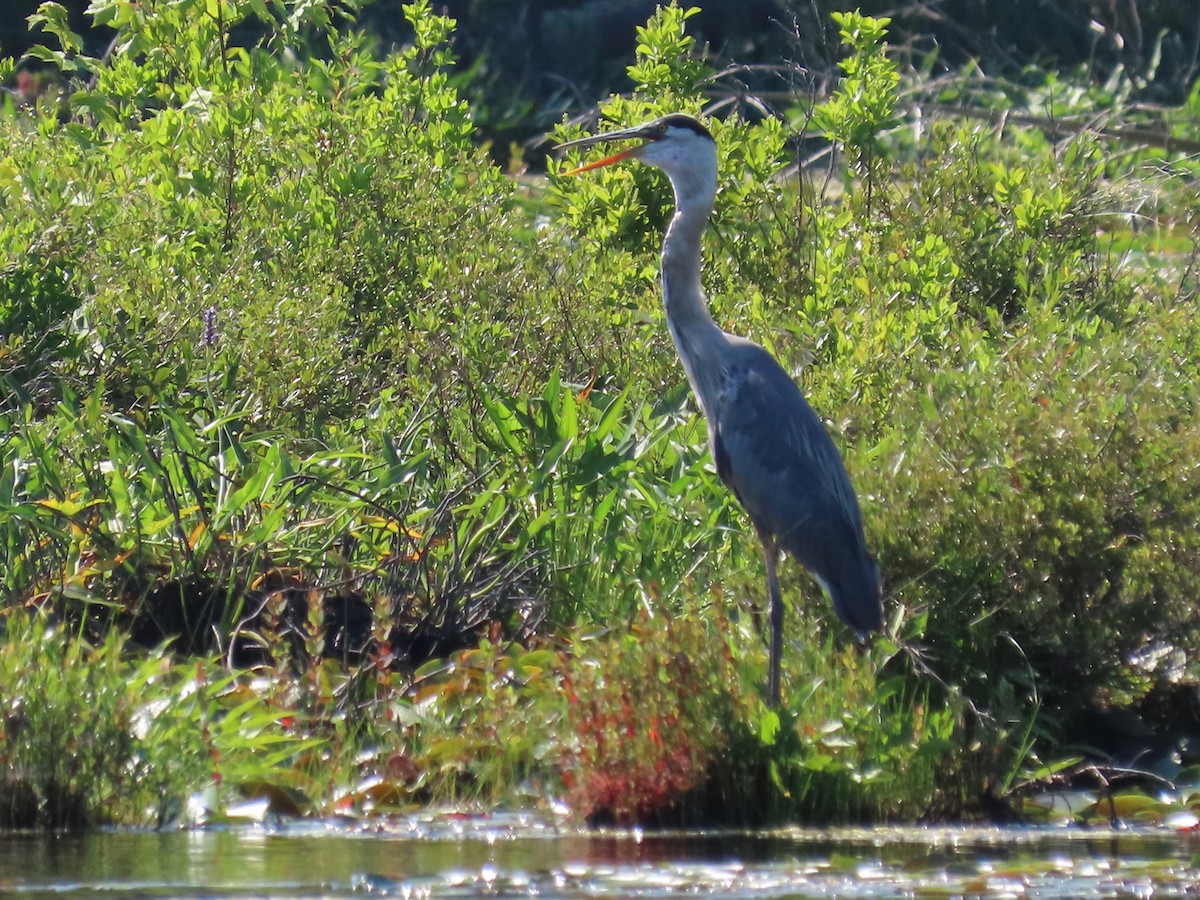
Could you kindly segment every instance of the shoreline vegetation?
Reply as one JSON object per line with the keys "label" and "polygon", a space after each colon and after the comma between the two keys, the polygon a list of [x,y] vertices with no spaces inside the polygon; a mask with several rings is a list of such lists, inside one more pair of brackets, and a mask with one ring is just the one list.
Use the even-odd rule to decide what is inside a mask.
{"label": "shoreline vegetation", "polygon": [[[373,816],[435,805],[568,809],[580,822],[749,826],[975,819],[1174,822],[1200,811],[1200,424],[1195,360],[1200,356],[1200,81],[1177,107],[1138,104],[1136,79],[1042,72],[1017,89],[969,72],[935,78],[888,47],[888,20],[840,12],[838,78],[771,102],[729,91],[689,30],[694,10],[665,5],[638,29],[631,91],[608,97],[597,114],[622,126],[674,111],[705,117],[721,151],[721,181],[703,268],[716,322],[764,343],[794,374],[842,449],[885,580],[885,633],[860,647],[797,565],[781,570],[788,607],[782,708],[767,706],[761,559],[750,527],[707,459],[704,427],[669,344],[659,300],[657,251],[671,202],[667,181],[647,167],[605,168],[582,180],[556,177],[579,158],[548,158],[544,177],[497,165],[480,135],[451,47],[455,23],[422,0],[403,6],[413,40],[390,53],[354,26],[354,5],[198,0],[159,5],[93,0],[92,18],[118,35],[108,55],[94,59],[55,2],[30,17],[56,76],[0,108],[0,827],[180,826],[223,820],[251,798],[262,816]],[[550,136],[556,144],[590,131],[596,117],[564,118]],[[17,63],[0,58],[0,84],[16,84]]]}

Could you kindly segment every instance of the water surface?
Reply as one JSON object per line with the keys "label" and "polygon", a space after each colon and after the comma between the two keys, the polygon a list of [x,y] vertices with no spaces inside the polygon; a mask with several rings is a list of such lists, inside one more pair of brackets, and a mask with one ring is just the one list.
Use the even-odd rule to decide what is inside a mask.
{"label": "water surface", "polygon": [[786,829],[767,832],[597,833],[544,824],[523,815],[443,816],[393,820],[373,825],[328,823],[165,832],[114,831],[72,836],[0,835],[0,893],[26,897],[354,897],[711,897],[756,898],[1028,897],[1055,898],[1192,896],[1200,889],[1200,836],[1163,829],[1064,828],[892,829],[825,831]]}

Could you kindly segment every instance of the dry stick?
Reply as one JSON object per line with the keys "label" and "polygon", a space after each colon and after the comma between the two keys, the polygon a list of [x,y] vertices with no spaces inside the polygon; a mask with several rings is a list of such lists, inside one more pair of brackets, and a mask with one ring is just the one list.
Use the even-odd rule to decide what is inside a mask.
{"label": "dry stick", "polygon": [[[908,111],[923,110],[948,116],[983,120],[995,126],[1015,124],[1040,128],[1052,136],[1056,136],[1089,132],[1100,138],[1126,143],[1157,147],[1171,153],[1200,154],[1200,140],[1179,137],[1162,130],[1139,127],[1122,127],[1110,128],[1094,124],[1094,119],[1086,122],[1079,116],[1063,117],[1042,116],[1005,109],[990,109],[933,102],[914,101],[905,107]],[[794,102],[801,96],[792,92],[767,90],[755,92],[761,100],[781,103]],[[729,91],[706,91],[711,96],[726,97]]]}
{"label": "dry stick", "polygon": [[1177,137],[1168,132],[1146,128],[1132,127],[1121,127],[1115,128],[1095,127],[1073,119],[1041,116],[1004,110],[989,110],[978,108],[935,103],[915,103],[911,108],[921,108],[952,116],[979,119],[997,125],[1009,123],[1038,127],[1053,136],[1082,133],[1088,131],[1101,138],[1158,147],[1167,151],[1188,154],[1200,154],[1200,140]]}

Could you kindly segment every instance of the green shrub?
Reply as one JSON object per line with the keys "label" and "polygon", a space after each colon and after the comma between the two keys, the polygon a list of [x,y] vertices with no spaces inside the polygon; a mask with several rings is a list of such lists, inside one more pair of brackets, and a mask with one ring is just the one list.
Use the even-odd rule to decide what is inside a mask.
{"label": "green shrub", "polygon": [[[147,7],[101,0],[92,9],[120,35],[109,61],[87,60],[54,3],[37,14],[60,48],[37,51],[73,79],[68,101],[0,115],[0,371],[9,387],[0,406],[0,579],[11,603],[39,603],[80,637],[6,643],[11,679],[21,680],[27,644],[99,677],[115,725],[95,732],[101,769],[132,751],[125,685],[158,677],[182,696],[190,678],[207,686],[160,723],[158,796],[178,798],[213,774],[214,751],[245,779],[257,751],[265,784],[303,783],[321,805],[382,808],[437,798],[500,800],[517,780],[556,788],[564,759],[580,809],[631,821],[711,808],[713,797],[764,796],[762,818],[834,821],[962,810],[986,791],[1004,793],[1032,749],[1045,755],[1059,715],[1086,703],[1127,701],[1196,664],[1197,627],[1188,607],[1200,580],[1194,489],[1196,232],[1190,162],[1173,161],[1151,182],[1088,137],[1055,144],[1039,133],[944,127],[897,130],[902,84],[886,51],[884,21],[842,14],[846,75],[809,122],[711,117],[722,169],[703,265],[716,321],[766,344],[799,379],[841,446],[887,581],[889,633],[859,654],[808,577],[785,566],[788,612],[785,708],[770,712],[755,698],[763,680],[761,559],[746,520],[713,471],[661,313],[657,252],[672,200],[662,173],[633,165],[517,187],[475,147],[471,115],[451,81],[451,21],[411,3],[412,45],[389,55],[329,26],[342,9],[311,3],[287,12],[246,0]],[[668,5],[639,30],[633,94],[604,103],[603,115],[624,126],[669,112],[703,113],[713,72],[686,31],[691,12]],[[43,821],[170,818],[115,774],[56,807],[50,745],[26,746],[17,782]],[[177,633],[172,649],[252,662],[270,686],[258,695],[154,655],[144,671],[121,661],[113,623],[149,646]],[[840,145],[853,165],[824,186],[777,178],[811,123]],[[1145,231],[1121,204],[1140,192],[1170,219]],[[77,689],[73,674],[32,686],[58,702]],[[612,631],[563,651],[555,636],[599,625]],[[641,728],[632,696],[645,685],[659,729]],[[354,642],[330,623],[351,606],[362,619]],[[300,733],[328,745],[293,768]],[[138,630],[173,609],[187,627]],[[237,744],[239,696],[254,739]],[[283,709],[298,713],[295,735],[277,727]],[[103,797],[129,794],[137,805],[120,812]],[[178,741],[179,775],[165,758]]]}
{"label": "green shrub", "polygon": [[407,783],[398,795],[409,802],[539,803],[557,792],[563,711],[561,654],[546,648],[531,649],[484,640],[476,647],[453,654],[446,660],[433,661],[414,673],[411,690],[388,707],[392,728],[380,737],[380,745],[392,754],[399,753],[409,762]]}
{"label": "green shrub", "polygon": [[[765,341],[787,362],[809,356],[803,385],[815,408],[834,418],[903,627],[929,649],[927,659],[891,690],[896,718],[855,722],[872,739],[903,733],[889,753],[927,745],[912,794],[952,808],[965,802],[964,783],[1009,785],[1035,735],[1045,738],[1049,711],[1128,696],[1147,674],[1137,660],[1167,648],[1194,659],[1196,630],[1186,599],[1195,594],[1194,507],[1186,450],[1172,466],[1163,448],[1191,442],[1194,394],[1183,363],[1194,339],[1177,309],[1188,279],[1147,281],[1110,252],[1111,241],[1096,226],[1120,198],[1097,142],[1085,137],[1056,146],[1034,137],[1008,149],[986,131],[934,126],[918,164],[893,164],[897,70],[883,58],[881,23],[848,15],[839,22],[852,51],[847,76],[813,119],[851,153],[857,175],[839,195],[768,191],[749,204],[731,185],[766,180],[773,156],[764,157],[765,172],[742,153],[760,137],[775,148],[773,131],[735,122],[713,123],[722,154],[721,187],[712,230],[725,238],[706,247],[705,274],[717,320]],[[646,167],[615,167],[550,185],[564,223],[590,251],[584,278],[608,315],[620,316],[604,297],[635,306],[654,294],[652,257],[670,201],[662,177]],[[809,799],[858,796],[835,817],[877,809],[868,793],[839,789],[839,778],[863,780],[850,756],[831,767],[834,778],[806,788]],[[604,114],[624,125],[668,111],[638,94],[608,104]],[[751,235],[761,257],[791,269],[737,265],[728,235]],[[928,739],[919,739],[901,707],[930,703]],[[637,386],[647,374],[672,383],[661,362],[635,360],[628,382]],[[834,704],[863,708],[863,691],[829,690]],[[987,756],[966,752],[983,735],[1006,750]],[[936,759],[949,738],[961,748],[962,766]],[[690,113],[700,102],[675,87],[670,102]],[[811,752],[799,742],[782,758],[805,761]],[[661,360],[666,347],[646,344]],[[922,674],[926,663],[941,683]]]}
{"label": "green shrub", "polygon": [[896,413],[903,422],[920,415],[921,427],[891,435],[890,479],[867,476],[868,486],[893,513],[882,551],[896,582],[916,579],[904,592],[929,604],[929,634],[937,636],[938,655],[966,678],[1023,684],[1035,676],[1038,691],[1058,705],[1140,683],[1142,674],[1132,661],[1152,647],[1171,647],[1193,660],[1200,647],[1192,601],[1200,584],[1192,446],[1197,442],[1195,380],[1181,375],[1199,337],[1185,308],[1157,309],[1119,329],[1071,327],[1050,315],[1008,345],[1003,356],[984,366],[931,372]]}
{"label": "green shrub", "polygon": [[[405,8],[418,33],[415,45],[380,61],[369,54],[361,37],[329,35],[331,62],[295,66],[275,50],[296,40],[293,20],[246,3],[223,5],[215,16],[204,3],[189,2],[133,15],[124,4],[98,4],[93,14],[122,35],[109,65],[80,61],[71,38],[60,33],[68,61],[96,69],[96,86],[73,97],[79,121],[54,129],[43,114],[41,134],[14,143],[0,179],[7,215],[0,236],[0,260],[20,258],[47,228],[59,233],[51,262],[74,273],[71,290],[88,297],[99,367],[116,382],[135,372],[180,366],[171,380],[182,386],[202,381],[207,368],[194,349],[203,332],[202,312],[217,310],[221,356],[240,365],[239,395],[258,415],[319,430],[323,422],[359,410],[386,385],[417,383],[411,397],[467,360],[467,384],[506,361],[512,332],[496,313],[509,308],[519,322],[519,303],[504,301],[523,285],[512,277],[516,227],[505,227],[511,184],[470,144],[471,122],[444,69],[453,61],[445,47],[453,23],[418,3]],[[257,48],[230,48],[230,31],[242,20],[264,16],[267,35]],[[319,4],[306,7],[297,23],[325,28],[328,9]],[[172,61],[167,47],[195,47],[186,60]]]}
{"label": "green shrub", "polygon": [[69,274],[53,267],[43,267],[32,261],[0,272],[0,334],[0,377],[5,385],[4,397],[28,403],[35,400],[41,406],[54,398],[53,379],[55,370],[79,353],[79,341],[70,321],[79,306],[79,298],[68,289]]}

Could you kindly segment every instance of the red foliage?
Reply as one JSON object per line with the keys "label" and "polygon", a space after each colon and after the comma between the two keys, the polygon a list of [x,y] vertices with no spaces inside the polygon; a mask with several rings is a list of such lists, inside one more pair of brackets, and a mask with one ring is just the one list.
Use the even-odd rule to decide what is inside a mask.
{"label": "red foliage", "polygon": [[575,809],[589,819],[611,819],[622,824],[646,823],[677,806],[682,798],[706,784],[711,763],[725,744],[721,709],[728,696],[722,688],[728,675],[725,658],[715,647],[709,652],[700,626],[680,619],[665,624],[643,621],[634,627],[633,639],[617,637],[589,648],[589,659],[563,680],[577,748],[564,765],[563,779]]}

